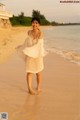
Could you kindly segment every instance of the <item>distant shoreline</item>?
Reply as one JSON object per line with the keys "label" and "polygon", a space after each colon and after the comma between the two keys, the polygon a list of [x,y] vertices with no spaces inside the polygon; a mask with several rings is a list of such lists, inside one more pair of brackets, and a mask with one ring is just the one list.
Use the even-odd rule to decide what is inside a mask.
{"label": "distant shoreline", "polygon": [[[41,27],[47,27],[60,26],[69,26],[80,25],[80,22],[79,24],[75,23],[76,24],[70,23],[72,24],[63,24],[51,25],[41,25]],[[28,27],[28,28],[32,26],[27,26],[17,25],[19,26],[16,25],[11,27],[14,27],[12,28],[19,27]]]}
{"label": "distant shoreline", "polygon": [[[71,24],[73,23],[69,24],[59,24],[55,26],[69,26],[76,25],[80,25],[80,22],[79,24],[75,23],[77,24]],[[54,25],[53,24],[53,26],[54,26]]]}

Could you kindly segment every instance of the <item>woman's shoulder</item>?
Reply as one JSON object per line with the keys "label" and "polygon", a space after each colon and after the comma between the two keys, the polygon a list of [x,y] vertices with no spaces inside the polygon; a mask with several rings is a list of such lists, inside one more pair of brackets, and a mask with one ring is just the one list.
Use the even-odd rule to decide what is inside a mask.
{"label": "woman's shoulder", "polygon": [[27,33],[29,36],[31,34],[32,30],[28,30]]}

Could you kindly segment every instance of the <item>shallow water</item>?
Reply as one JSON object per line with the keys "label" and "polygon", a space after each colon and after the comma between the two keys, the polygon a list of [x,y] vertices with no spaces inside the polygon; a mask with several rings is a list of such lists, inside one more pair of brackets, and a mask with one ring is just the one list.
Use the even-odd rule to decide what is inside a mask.
{"label": "shallow water", "polygon": [[71,26],[64,26],[50,27],[42,32],[44,32],[45,45],[46,49],[52,52],[54,52],[61,55],[62,56],[67,59],[73,62],[80,64],[80,27],[78,24],[77,26],[75,25]]}

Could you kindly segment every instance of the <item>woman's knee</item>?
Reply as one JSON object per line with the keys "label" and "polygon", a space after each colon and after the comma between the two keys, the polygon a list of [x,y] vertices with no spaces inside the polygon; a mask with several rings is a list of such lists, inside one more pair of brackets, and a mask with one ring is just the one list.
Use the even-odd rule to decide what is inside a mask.
{"label": "woman's knee", "polygon": [[41,75],[41,72],[39,72],[35,74],[38,76]]}
{"label": "woman's knee", "polygon": [[32,73],[28,72],[27,71],[27,75],[32,75]]}

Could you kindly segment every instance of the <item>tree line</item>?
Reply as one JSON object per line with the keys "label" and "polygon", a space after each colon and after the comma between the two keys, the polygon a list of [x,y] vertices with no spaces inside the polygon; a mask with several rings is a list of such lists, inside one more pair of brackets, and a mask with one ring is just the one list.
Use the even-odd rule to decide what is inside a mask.
{"label": "tree line", "polygon": [[41,25],[56,25],[57,23],[56,22],[52,22],[48,21],[44,15],[40,13],[41,12],[37,10],[33,10],[32,13],[32,17],[28,17],[29,16],[25,16],[24,13],[25,12],[21,12],[18,16],[13,15],[12,19],[11,17],[10,19],[12,26],[21,26],[19,25],[26,26],[30,26],[31,24],[31,20],[33,16],[34,17],[38,17],[40,19]]}

